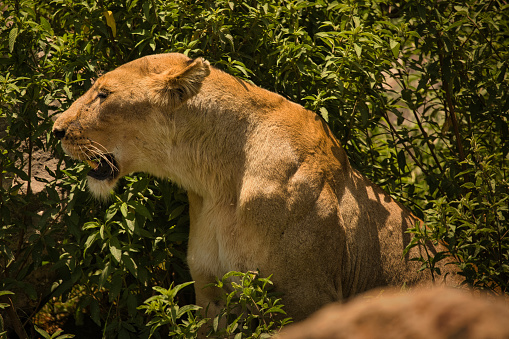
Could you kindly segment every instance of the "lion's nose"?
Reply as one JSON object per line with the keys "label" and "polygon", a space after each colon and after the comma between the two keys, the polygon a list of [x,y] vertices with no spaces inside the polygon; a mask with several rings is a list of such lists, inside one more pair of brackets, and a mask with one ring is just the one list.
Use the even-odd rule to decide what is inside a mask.
{"label": "lion's nose", "polygon": [[64,138],[64,137],[66,133],[65,129],[53,128],[53,132],[54,136],[58,139],[60,139]]}

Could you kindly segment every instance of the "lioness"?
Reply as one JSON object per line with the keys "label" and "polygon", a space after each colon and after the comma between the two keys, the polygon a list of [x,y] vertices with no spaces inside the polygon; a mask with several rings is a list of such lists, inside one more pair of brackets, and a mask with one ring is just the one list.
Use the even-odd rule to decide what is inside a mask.
{"label": "lioness", "polygon": [[[89,90],[55,121],[53,132],[62,142],[63,149],[72,157],[89,162],[88,185],[93,194],[99,197],[106,197],[121,176],[138,171],[169,179],[186,189],[189,197],[190,225],[188,263],[195,285],[197,303],[213,312],[219,307],[217,290],[203,287],[229,271],[259,270],[264,277],[272,274],[276,289],[284,294],[283,303],[288,314],[296,320],[302,319],[326,303],[344,299],[377,286],[412,284],[427,278],[426,273],[417,273],[418,265],[401,255],[411,236],[404,232],[418,220],[409,212],[350,166],[345,152],[324,121],[317,115],[279,95],[242,81],[212,67],[203,58],[191,59],[181,54],[150,55],[130,62],[100,77]],[[417,247],[410,257],[417,255]]]}

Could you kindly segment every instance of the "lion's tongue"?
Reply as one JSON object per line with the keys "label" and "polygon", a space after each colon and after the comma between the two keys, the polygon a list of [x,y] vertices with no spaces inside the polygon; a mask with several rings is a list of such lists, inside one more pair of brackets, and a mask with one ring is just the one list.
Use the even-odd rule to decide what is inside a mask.
{"label": "lion's tongue", "polygon": [[92,170],[96,170],[99,166],[99,162],[90,160],[86,160],[86,161],[88,164],[92,169]]}
{"label": "lion's tongue", "polygon": [[100,180],[107,180],[115,178],[119,173],[117,162],[112,154],[106,154],[99,159],[95,160],[85,160],[90,165],[91,169],[87,174],[89,176],[95,179]]}

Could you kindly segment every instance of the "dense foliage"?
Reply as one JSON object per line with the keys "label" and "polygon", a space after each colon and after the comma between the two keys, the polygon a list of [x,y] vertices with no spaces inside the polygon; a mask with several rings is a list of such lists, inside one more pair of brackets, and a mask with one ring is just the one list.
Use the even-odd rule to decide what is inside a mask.
{"label": "dense foliage", "polygon": [[[181,52],[193,57],[203,56],[215,66],[296,101],[320,114],[329,124],[358,169],[425,220],[427,228],[415,227],[415,242],[444,241],[448,250],[431,259],[421,258],[423,269],[433,269],[437,260],[448,259],[459,265],[467,285],[501,294],[509,292],[509,157],[509,74],[509,5],[503,0],[475,0],[449,1],[427,0],[261,1],[247,0],[191,1],[87,0],[7,0],[0,5],[0,290],[16,293],[0,292],[0,309],[11,312],[7,326],[23,337],[24,330],[32,337],[47,330],[31,326],[42,306],[62,303],[73,312],[78,324],[89,317],[106,337],[133,338],[164,335],[189,329],[182,337],[192,337],[199,320],[193,318],[193,291],[183,283],[191,280],[184,264],[188,222],[185,192],[167,182],[139,174],[124,178],[107,205],[90,199],[83,182],[88,168],[65,157],[50,132],[53,113],[63,111],[87,89],[96,76],[128,61],[151,53]],[[59,160],[56,170],[47,167],[45,178],[33,177],[32,168],[39,151],[53,152]],[[167,303],[169,310],[182,310],[178,317],[154,306],[156,302]],[[150,313],[162,319],[176,319],[175,324],[150,321]],[[33,192],[34,179],[46,183],[42,192]],[[258,337],[267,334],[250,329],[246,336]],[[265,297],[258,283],[251,287]],[[41,273],[48,282],[41,288]]]}

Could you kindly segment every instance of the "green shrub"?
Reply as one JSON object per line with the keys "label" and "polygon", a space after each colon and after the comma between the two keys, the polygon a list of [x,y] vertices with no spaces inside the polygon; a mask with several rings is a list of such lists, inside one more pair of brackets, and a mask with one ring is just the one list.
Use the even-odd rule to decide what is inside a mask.
{"label": "green shrub", "polygon": [[[421,147],[425,142],[429,146],[424,149],[428,154],[414,147],[413,152],[424,175],[423,195],[428,232],[418,231],[417,241],[439,241],[446,244],[447,250],[431,261],[449,259],[458,264],[466,284],[498,293],[507,293],[509,285],[509,268],[506,264],[509,235],[507,200],[509,189],[507,178],[509,171],[508,160],[508,127],[509,109],[507,71],[508,62],[507,37],[507,6],[497,2],[467,2],[428,3],[407,3],[405,18],[415,26],[412,36],[413,55],[418,55],[418,59],[407,61],[415,77],[413,86],[408,83],[409,92],[401,97],[409,109],[422,111],[420,122],[421,137],[408,140]],[[432,268],[434,263],[423,260],[426,267]],[[409,71],[408,80],[413,75]]]}
{"label": "green shrub", "polygon": [[[223,338],[227,337],[240,338],[270,338],[273,334],[278,332],[282,327],[291,322],[291,318],[287,317],[283,309],[280,296],[270,291],[272,283],[269,278],[260,278],[258,272],[230,272],[224,275],[214,286],[223,289],[224,307],[220,312],[213,320],[213,326],[212,337]],[[220,324],[223,320],[227,324],[225,328],[221,328]]]}
{"label": "green shrub", "polygon": [[[216,287],[222,289],[224,306],[218,315],[215,315],[213,319],[203,318],[203,312],[197,312],[202,308],[195,305],[187,305],[180,307],[175,299],[178,291],[194,282],[189,282],[165,289],[157,286],[153,287],[157,294],[147,299],[139,309],[144,309],[152,318],[146,325],[151,327],[150,333],[151,337],[159,327],[169,325],[169,336],[173,338],[196,338],[199,329],[203,326],[211,327],[207,337],[218,338],[269,338],[276,333],[285,325],[291,322],[291,318],[287,318],[280,300],[275,294],[270,292],[271,283],[270,278],[260,278],[257,272],[229,272],[214,284],[208,287]],[[227,326],[222,329],[223,322]],[[206,315],[208,310],[203,310]]]}
{"label": "green shrub", "polygon": [[[202,308],[191,304],[180,307],[175,300],[177,293],[183,288],[194,282],[188,282],[166,289],[156,286],[152,287],[158,294],[151,297],[143,302],[145,303],[137,308],[141,310],[145,308],[145,313],[150,315],[152,318],[147,324],[150,328],[150,337],[154,334],[159,327],[164,326],[169,326],[169,331],[168,336],[175,338],[196,338],[199,328],[205,324],[208,319],[200,319],[199,313],[195,313]],[[186,319],[180,319],[184,317],[185,315]]]}
{"label": "green shrub", "polygon": [[462,186],[468,192],[454,200],[447,200],[444,196],[434,200],[432,208],[427,211],[429,223],[426,228],[422,227],[411,230],[416,234],[412,245],[431,240],[436,243],[440,242],[446,244],[446,250],[429,260],[422,260],[425,268],[433,268],[436,261],[452,257],[459,266],[460,273],[465,279],[465,283],[473,287],[498,293],[507,293],[509,278],[509,240],[508,236],[509,230],[507,222],[509,215],[509,195],[508,186],[503,170],[497,164],[497,159],[502,154],[489,151],[475,140],[469,140],[472,147],[472,153],[468,155],[463,164],[467,165],[467,170],[458,174],[458,177],[469,175],[472,181],[465,182]]}

